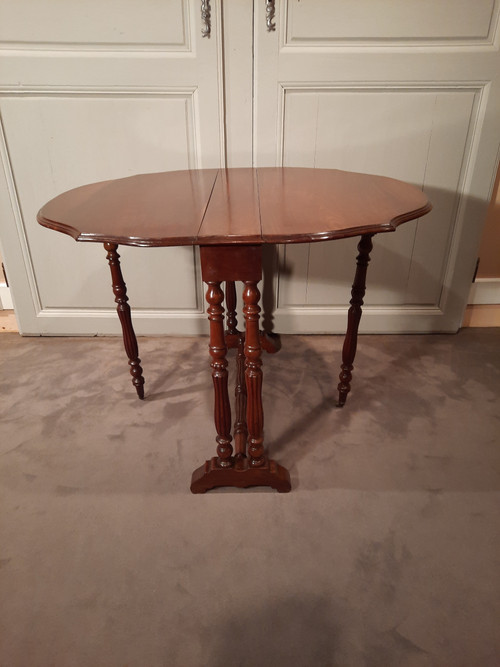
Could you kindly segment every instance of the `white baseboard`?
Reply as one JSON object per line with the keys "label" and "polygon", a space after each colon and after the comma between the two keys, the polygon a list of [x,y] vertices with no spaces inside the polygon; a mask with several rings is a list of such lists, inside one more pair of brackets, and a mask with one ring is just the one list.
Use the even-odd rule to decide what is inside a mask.
{"label": "white baseboard", "polygon": [[471,286],[468,303],[471,305],[479,305],[500,304],[500,278],[478,278]]}
{"label": "white baseboard", "polygon": [[13,304],[11,295],[9,287],[4,283],[0,283],[0,309],[5,310],[13,310]]}

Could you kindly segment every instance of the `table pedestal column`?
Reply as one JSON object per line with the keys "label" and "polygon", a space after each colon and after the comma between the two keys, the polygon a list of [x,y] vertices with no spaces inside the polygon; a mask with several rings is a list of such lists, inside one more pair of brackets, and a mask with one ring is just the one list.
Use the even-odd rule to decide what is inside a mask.
{"label": "table pedestal column", "polygon": [[[214,414],[217,433],[217,454],[193,473],[191,487],[192,493],[203,493],[215,487],[226,486],[243,488],[253,486],[269,486],[281,492],[291,491],[290,479],[288,470],[266,456],[263,440],[262,371],[261,366],[262,336],[259,330],[260,294],[257,286],[262,274],[261,246],[201,246],[202,278],[209,286],[207,296],[210,325],[210,348],[215,394],[215,407]],[[227,385],[226,356],[227,347],[237,349],[236,407],[236,418],[234,436],[236,456],[232,456],[231,436],[229,432],[231,420]],[[234,281],[242,281],[245,285],[243,295],[244,302],[245,334],[237,330]],[[224,339],[221,281],[226,281],[226,302],[229,317],[228,328]],[[244,413],[246,402],[246,420]]]}

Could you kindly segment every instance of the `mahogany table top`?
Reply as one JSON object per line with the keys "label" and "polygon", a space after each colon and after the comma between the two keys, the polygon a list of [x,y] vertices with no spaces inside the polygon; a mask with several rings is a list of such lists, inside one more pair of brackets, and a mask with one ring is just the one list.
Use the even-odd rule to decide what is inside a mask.
{"label": "mahogany table top", "polygon": [[312,242],[375,233],[394,231],[398,225],[428,213],[432,207],[424,193],[414,186],[391,178],[336,170],[335,169],[286,168],[243,168],[188,170],[146,174],[85,185],[61,194],[47,203],[38,213],[37,220],[41,225],[67,234],[79,241],[107,242],[135,246],[165,246]]}

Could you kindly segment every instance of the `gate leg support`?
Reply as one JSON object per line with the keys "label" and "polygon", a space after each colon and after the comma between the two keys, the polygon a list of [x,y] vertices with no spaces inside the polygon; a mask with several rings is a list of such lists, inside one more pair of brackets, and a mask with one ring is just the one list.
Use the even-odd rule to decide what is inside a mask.
{"label": "gate leg support", "polygon": [[111,272],[113,288],[117,310],[122,329],[124,345],[129,360],[130,372],[137,393],[140,399],[144,399],[144,378],[142,372],[141,361],[138,355],[138,346],[132,323],[130,306],[129,306],[125,283],[122,275],[119,258],[120,257],[117,251],[118,245],[111,243],[105,243],[104,247],[107,252],[107,257]]}
{"label": "gate leg support", "polygon": [[352,288],[350,306],[348,313],[348,326],[342,352],[342,361],[341,370],[339,378],[338,390],[339,394],[337,406],[340,407],[344,406],[347,396],[351,388],[350,383],[352,379],[353,362],[356,355],[358,330],[362,312],[363,301],[366,289],[366,277],[368,264],[370,260],[370,253],[373,247],[372,242],[373,233],[361,237],[358,247],[357,265],[354,282]]}

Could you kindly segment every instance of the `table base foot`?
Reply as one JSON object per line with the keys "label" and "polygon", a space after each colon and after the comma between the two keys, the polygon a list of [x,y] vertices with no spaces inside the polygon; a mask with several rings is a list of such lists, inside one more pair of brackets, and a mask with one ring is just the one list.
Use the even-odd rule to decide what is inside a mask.
{"label": "table base foot", "polygon": [[192,493],[204,493],[209,490],[218,487],[230,487],[245,488],[253,486],[269,486],[281,493],[285,493],[291,490],[290,476],[288,470],[271,459],[266,465],[258,468],[249,467],[247,458],[240,459],[232,468],[221,468],[217,466],[217,457],[213,457],[193,472],[191,485],[190,489]]}
{"label": "table base foot", "polygon": [[281,339],[279,334],[261,331],[260,334],[260,340],[262,349],[267,352],[272,354],[276,353],[281,350]]}

